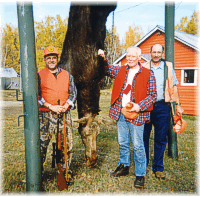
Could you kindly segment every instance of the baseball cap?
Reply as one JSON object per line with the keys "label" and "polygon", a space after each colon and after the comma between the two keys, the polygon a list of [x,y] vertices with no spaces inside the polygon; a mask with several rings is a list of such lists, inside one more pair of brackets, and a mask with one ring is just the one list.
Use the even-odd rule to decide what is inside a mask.
{"label": "baseball cap", "polygon": [[44,56],[51,54],[54,54],[59,55],[59,54],[56,48],[52,46],[48,46],[50,47],[46,47],[44,50]]}

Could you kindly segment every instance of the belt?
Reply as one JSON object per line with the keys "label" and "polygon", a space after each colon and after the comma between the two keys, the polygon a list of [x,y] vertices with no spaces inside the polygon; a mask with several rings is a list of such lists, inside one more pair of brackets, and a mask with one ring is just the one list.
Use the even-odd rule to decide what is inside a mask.
{"label": "belt", "polygon": [[163,99],[159,101],[154,102],[156,103],[154,104],[159,103],[164,103],[166,101]]}
{"label": "belt", "polygon": [[162,103],[162,104],[169,105],[171,103],[169,102],[165,102],[165,100],[163,99],[154,103],[154,106],[157,106],[157,104]]}

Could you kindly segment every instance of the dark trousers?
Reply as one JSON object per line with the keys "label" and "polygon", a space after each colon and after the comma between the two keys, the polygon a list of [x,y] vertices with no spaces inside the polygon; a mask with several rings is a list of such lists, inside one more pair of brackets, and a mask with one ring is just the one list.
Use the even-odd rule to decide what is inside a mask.
{"label": "dark trousers", "polygon": [[156,102],[154,105],[153,111],[151,113],[151,118],[150,123],[146,123],[144,129],[144,143],[146,154],[147,159],[146,160],[148,166],[149,160],[149,141],[150,135],[152,128],[152,124],[154,127],[154,153],[153,170],[154,172],[159,171],[163,172],[164,168],[163,159],[166,146],[167,142],[167,137],[169,128],[170,114],[170,106],[169,104],[164,102],[165,101],[159,101],[161,102]]}

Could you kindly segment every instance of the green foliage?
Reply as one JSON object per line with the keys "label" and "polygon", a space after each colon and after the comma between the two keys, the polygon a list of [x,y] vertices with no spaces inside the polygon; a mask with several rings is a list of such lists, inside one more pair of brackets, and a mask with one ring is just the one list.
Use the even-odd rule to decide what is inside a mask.
{"label": "green foliage", "polygon": [[12,27],[11,25],[7,24],[6,23],[6,27],[3,29],[2,38],[2,60],[1,65],[7,67],[13,67],[19,75],[20,71],[20,60],[19,45],[18,28]]}
{"label": "green foliage", "polygon": [[114,63],[112,62],[116,60],[115,59],[122,55],[122,45],[120,44],[119,35],[117,33],[116,27],[114,27],[114,29],[109,31],[108,29],[106,32],[106,37],[104,42],[105,46],[105,54],[108,59],[109,62],[112,63]]}
{"label": "green foliage", "polygon": [[199,10],[198,12],[194,11],[193,15],[192,15],[190,20],[189,21],[186,15],[186,17],[182,17],[180,23],[175,26],[175,30],[177,30],[192,34],[197,35],[198,35],[199,23]]}
{"label": "green foliage", "polygon": [[[109,31],[108,29],[106,32],[106,37],[104,42],[105,48],[105,54],[109,62],[110,63],[112,64],[118,57],[122,55],[122,53],[123,49],[121,43],[120,45],[119,35],[117,33],[116,27],[114,27],[114,29]],[[113,79],[109,77],[106,76],[104,79],[104,81],[102,87],[103,89],[107,89],[111,88],[111,87],[113,83]]]}
{"label": "green foliage", "polygon": [[58,50],[58,52],[61,56],[62,48],[63,44],[68,25],[68,18],[67,18],[63,20],[61,18],[58,14],[55,19],[55,17],[47,16],[45,19],[45,21],[39,22],[35,22],[36,45],[36,51],[37,65],[38,71],[44,68],[43,56],[44,48],[48,47],[49,46],[53,46],[57,48]]}
{"label": "green foliage", "polygon": [[[38,71],[44,68],[43,55],[44,48],[50,46],[55,46],[58,50],[59,54],[61,54],[64,40],[68,25],[68,18],[67,18],[63,20],[62,19],[59,14],[55,17],[47,16],[44,21],[40,22],[35,22],[34,27],[35,25],[35,36],[36,58],[36,62],[38,70]],[[19,41],[18,28],[15,28],[10,25],[6,24],[6,28],[3,28],[2,41],[2,64],[6,67],[13,67],[19,75],[20,71],[20,56]]]}

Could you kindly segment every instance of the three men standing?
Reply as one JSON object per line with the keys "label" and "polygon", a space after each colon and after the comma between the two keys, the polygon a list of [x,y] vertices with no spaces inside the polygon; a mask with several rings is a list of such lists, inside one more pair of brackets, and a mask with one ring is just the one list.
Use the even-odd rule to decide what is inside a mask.
{"label": "three men standing", "polygon": [[[180,105],[177,87],[178,82],[176,78],[172,63],[162,61],[163,47],[157,44],[151,48],[152,61],[145,63],[142,67],[139,61],[141,58],[141,49],[137,47],[131,47],[127,49],[127,65],[121,67],[108,65],[108,75],[115,78],[112,92],[111,105],[109,113],[109,117],[117,121],[119,150],[119,159],[116,170],[110,175],[115,176],[124,176],[129,174],[130,160],[130,140],[132,140],[134,154],[135,170],[136,179],[133,185],[137,188],[144,188],[144,177],[146,174],[146,168],[149,162],[149,139],[151,130],[153,124],[155,129],[154,159],[153,170],[157,178],[161,179],[165,178],[163,172],[164,168],[163,159],[165,149],[167,142],[167,136],[169,128],[170,112],[170,101],[175,101],[177,105],[176,110],[180,115],[183,111]],[[46,68],[38,73],[38,85],[39,105],[49,109],[47,120],[40,122],[41,146],[42,165],[45,160],[47,147],[51,139],[57,128],[57,122],[58,114],[60,114],[59,129],[62,129],[65,120],[67,137],[68,169],[71,161],[72,153],[72,137],[71,118],[69,109],[74,108],[77,92],[73,79],[69,72],[57,67],[58,59],[58,53],[56,47],[47,47],[44,51],[44,60]],[[131,106],[127,113],[136,114],[135,118],[131,118],[123,111],[127,106]],[[167,71],[168,77],[166,82],[164,76],[165,64],[169,70]],[[64,160],[64,154],[61,150],[61,159]],[[104,56],[101,50],[98,55]],[[62,120],[64,114],[66,115],[66,119]],[[63,149],[63,141],[62,143],[62,151]]]}

